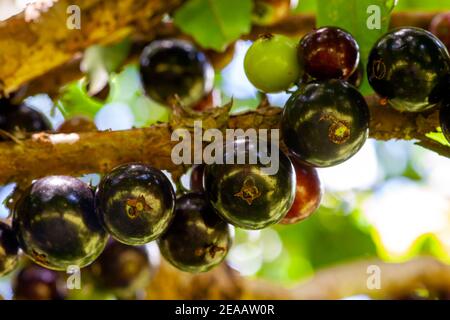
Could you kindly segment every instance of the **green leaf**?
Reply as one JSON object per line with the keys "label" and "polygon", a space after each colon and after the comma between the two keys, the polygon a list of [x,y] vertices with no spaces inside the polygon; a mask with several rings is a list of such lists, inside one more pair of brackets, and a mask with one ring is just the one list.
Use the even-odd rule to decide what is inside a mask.
{"label": "green leaf", "polygon": [[252,0],[189,0],[174,14],[174,23],[184,32],[192,36],[202,47],[222,51],[232,42],[240,38],[241,35],[249,32],[251,27],[251,17],[253,5]]}
{"label": "green leaf", "polygon": [[[366,65],[367,59],[371,49],[374,44],[381,36],[387,32],[390,19],[390,13],[393,8],[394,0],[317,0],[317,26],[338,26],[350,32],[356,39],[360,47],[361,61]],[[379,28],[373,29],[368,29],[368,20],[374,13],[368,13],[368,7],[376,5],[380,10],[381,16]],[[361,90],[363,94],[370,94],[372,90],[367,82],[366,76]]]}
{"label": "green leaf", "polygon": [[168,122],[171,113],[170,109],[157,103],[145,96],[143,88],[140,79],[138,66],[135,64],[130,64],[124,68],[124,69],[121,73],[112,75],[110,82],[111,91],[109,96],[107,99],[107,103],[123,103],[128,105],[132,111],[135,119],[134,126],[139,128],[151,125],[160,122]]}
{"label": "green leaf", "polygon": [[56,105],[61,111],[65,118],[68,118],[79,115],[83,115],[88,117],[92,119],[99,110],[103,107],[103,103],[91,97],[87,94],[86,87],[85,79],[81,79],[81,80],[73,82],[63,87],[61,95]]}
{"label": "green leaf", "polygon": [[108,83],[109,74],[121,66],[127,57],[131,46],[131,41],[128,39],[125,40],[117,44],[110,46],[106,46],[95,45],[87,49],[85,52],[81,66],[84,72],[87,73],[90,85],[89,88],[89,92],[92,96],[102,90]]}

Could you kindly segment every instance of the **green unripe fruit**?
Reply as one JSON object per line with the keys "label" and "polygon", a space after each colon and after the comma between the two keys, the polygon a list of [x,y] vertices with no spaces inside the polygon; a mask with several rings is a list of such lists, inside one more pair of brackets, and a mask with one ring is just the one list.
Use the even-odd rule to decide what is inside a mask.
{"label": "green unripe fruit", "polygon": [[273,93],[287,90],[299,79],[302,72],[297,57],[297,42],[285,36],[279,35],[264,35],[254,42],[248,51],[245,58],[244,67],[246,74],[250,82],[259,90],[268,93]]}

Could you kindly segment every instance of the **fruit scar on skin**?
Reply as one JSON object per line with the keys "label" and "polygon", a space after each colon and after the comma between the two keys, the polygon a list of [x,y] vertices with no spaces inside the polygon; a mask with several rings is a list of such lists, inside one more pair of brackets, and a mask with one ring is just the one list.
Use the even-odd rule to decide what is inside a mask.
{"label": "fruit scar on skin", "polygon": [[196,249],[195,254],[197,256],[201,256],[208,253],[213,259],[217,253],[220,252],[225,252],[225,248],[218,246],[214,244],[210,244],[212,245],[208,245],[203,248],[200,248]]}
{"label": "fruit scar on skin", "polygon": [[33,248],[32,253],[33,256],[37,262],[45,264],[46,262],[47,264],[47,259],[45,254],[40,254],[35,250]]}
{"label": "fruit scar on skin", "polygon": [[138,217],[138,215],[144,211],[148,211],[152,210],[152,207],[146,203],[146,201],[143,195],[142,195],[135,199],[128,199],[126,202],[126,206],[130,207],[127,211],[127,215],[132,219],[134,219]]}
{"label": "fruit scar on skin", "polygon": [[323,114],[319,120],[320,121],[322,121],[327,120],[332,122],[329,127],[329,131],[328,136],[330,141],[336,144],[342,144],[346,142],[350,137],[351,131],[349,127],[349,125],[347,121],[337,119],[336,117],[330,114]]}
{"label": "fruit scar on skin", "polygon": [[233,196],[235,196],[240,198],[248,203],[248,205],[252,205],[253,201],[260,197],[261,193],[257,187],[253,178],[246,178],[242,187],[240,191]]}

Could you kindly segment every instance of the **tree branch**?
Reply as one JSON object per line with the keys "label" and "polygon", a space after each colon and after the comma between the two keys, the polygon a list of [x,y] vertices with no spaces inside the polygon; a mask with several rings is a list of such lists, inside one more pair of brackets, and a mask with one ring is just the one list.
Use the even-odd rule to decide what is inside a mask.
{"label": "tree branch", "polygon": [[[163,15],[177,7],[184,0],[123,0],[119,2],[103,0],[60,0],[47,11],[42,13],[36,21],[27,22],[25,12],[0,23],[0,77],[1,81],[0,92],[7,95],[17,90],[20,86],[48,73],[61,78],[56,81],[45,78],[46,81],[52,82],[61,86],[61,79],[68,82],[74,78],[72,68],[69,77],[61,76],[66,65],[70,68],[74,67],[70,63],[77,55],[93,44],[107,44],[117,42],[133,33],[138,29],[142,32],[153,30],[155,25],[159,23]],[[67,8],[72,5],[79,5],[82,15],[81,30],[67,28],[67,21],[70,16],[67,12]]]}
{"label": "tree branch", "polygon": [[[446,293],[450,292],[450,266],[430,257],[420,257],[405,263],[387,263],[379,260],[357,261],[336,266],[321,270],[311,279],[292,288],[288,288],[261,280],[253,280],[242,277],[225,264],[210,272],[196,275],[180,272],[164,262],[147,290],[148,294],[147,298],[164,300],[169,299],[295,299],[300,300],[317,299],[338,299],[361,294],[380,299],[393,299],[407,296],[419,289],[426,289],[432,292]],[[375,274],[370,271],[369,266],[376,266],[380,272],[380,289],[374,289],[367,285],[369,276]]]}
{"label": "tree branch", "polygon": [[[123,131],[110,131],[67,134],[35,134],[29,139],[19,142],[0,142],[0,185],[10,182],[26,182],[44,176],[58,174],[78,175],[90,173],[102,173],[107,172],[117,165],[129,162],[142,162],[147,163],[159,169],[169,170],[175,177],[180,176],[186,168],[182,166],[176,166],[171,160],[171,149],[179,142],[171,142],[171,136],[173,129],[181,127],[192,128],[194,120],[202,120],[204,128],[234,129],[240,128],[245,130],[249,128],[262,129],[278,128],[282,109],[275,107],[263,107],[255,111],[229,117],[228,114],[230,105],[222,108],[216,108],[201,114],[186,114],[175,110],[170,124],[161,124],[146,128]],[[369,96],[368,100],[372,117],[370,125],[370,136],[379,140],[400,139],[408,140],[417,139],[436,129],[438,125],[438,116],[436,111],[426,115],[422,114],[403,114],[388,107],[379,105],[378,99]]]}

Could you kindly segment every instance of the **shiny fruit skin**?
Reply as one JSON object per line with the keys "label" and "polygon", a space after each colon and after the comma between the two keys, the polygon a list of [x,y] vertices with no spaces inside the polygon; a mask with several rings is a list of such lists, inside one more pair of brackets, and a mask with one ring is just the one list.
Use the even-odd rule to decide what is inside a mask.
{"label": "shiny fruit skin", "polygon": [[105,247],[108,236],[102,227],[95,212],[93,191],[86,184],[75,178],[63,176],[50,176],[38,180],[32,184],[22,196],[15,207],[13,219],[13,228],[16,233],[20,248],[36,263],[46,268],[57,270],[66,270],[67,266],[75,265],[81,268],[90,264],[98,257]]}
{"label": "shiny fruit skin", "polygon": [[185,106],[189,107],[200,101],[203,97],[211,91],[213,87],[214,77],[214,70],[206,56],[193,45],[187,41],[175,39],[166,39],[164,40],[156,40],[149,44],[143,51],[140,60],[140,72],[144,88],[149,97],[160,103],[171,106],[176,94]]}
{"label": "shiny fruit skin", "polygon": [[[46,131],[50,131],[52,127],[48,119],[40,112],[28,106],[24,103],[17,105],[12,104],[8,99],[0,99],[0,129],[18,137],[24,133],[30,133]],[[0,141],[4,138],[0,135]]]}
{"label": "shiny fruit skin", "polygon": [[[287,214],[293,203],[295,195],[295,174],[293,166],[289,159],[277,146],[273,146],[280,153],[277,159],[279,165],[278,170],[275,174],[269,174],[262,170],[267,169],[270,165],[263,165],[261,160],[262,152],[256,153],[256,164],[237,164],[226,164],[226,160],[238,154],[248,159],[252,150],[258,150],[257,144],[246,138],[239,138],[233,143],[228,143],[225,148],[223,165],[217,163],[206,166],[204,176],[204,186],[211,204],[219,215],[227,222],[237,227],[253,230],[262,229],[277,223]],[[270,145],[267,151],[271,151]]]}
{"label": "shiny fruit skin", "polygon": [[195,165],[192,167],[190,179],[190,190],[193,192],[204,192],[203,179],[205,167],[204,163],[199,165]]}
{"label": "shiny fruit skin", "polygon": [[296,55],[297,45],[292,39],[282,35],[264,35],[255,41],[249,49],[245,57],[244,64],[245,72],[249,81],[259,90],[268,93],[273,93],[287,90],[292,87],[299,78],[301,74],[300,67],[298,63]]}
{"label": "shiny fruit skin", "polygon": [[97,131],[97,128],[95,124],[92,120],[87,117],[83,116],[75,116],[63,122],[57,130],[58,133],[66,133],[64,134],[76,133]]}
{"label": "shiny fruit skin", "polygon": [[18,245],[15,234],[11,228],[7,225],[1,222],[0,223],[0,277],[7,275],[15,269],[18,263]]}
{"label": "shiny fruit skin", "polygon": [[160,171],[144,164],[132,163],[117,167],[104,177],[98,187],[96,195],[97,212],[103,224],[115,240],[130,245],[143,245],[158,238],[167,228],[172,219],[175,205],[175,193],[169,179]]}
{"label": "shiny fruit skin", "polygon": [[442,131],[448,142],[450,143],[450,97],[449,97],[442,102],[440,112],[440,123]]}
{"label": "shiny fruit skin", "polygon": [[296,173],[296,191],[294,203],[285,217],[281,220],[280,224],[294,224],[304,220],[311,216],[316,211],[320,205],[322,196],[322,189],[320,180],[316,169],[312,167],[304,165],[293,159],[291,159]]}
{"label": "shiny fruit skin", "polygon": [[252,17],[252,21],[254,25],[263,26],[267,26],[272,25],[280,21],[284,18],[289,15],[291,6],[291,0],[255,0],[253,12]]}
{"label": "shiny fruit skin", "polygon": [[363,64],[361,62],[358,66],[358,67],[354,72],[347,80],[350,84],[357,88],[361,87],[362,84],[364,80],[365,73],[365,69]]}
{"label": "shiny fruit skin", "polygon": [[171,225],[167,231],[158,241],[159,248],[164,258],[177,268],[183,271],[195,273],[205,272],[210,270],[222,262],[225,258],[231,245],[231,236],[227,223],[220,219],[209,204],[207,199],[204,194],[196,193],[191,193],[182,196],[177,199],[175,217]]}
{"label": "shiny fruit skin", "polygon": [[108,244],[103,252],[100,256],[90,267],[93,277],[100,286],[105,289],[110,290],[116,294],[128,296],[138,290],[144,289],[149,283],[153,272],[145,246],[130,246],[111,240]]}
{"label": "shiny fruit skin", "polygon": [[439,14],[434,17],[430,25],[430,32],[431,32],[442,41],[443,44],[448,48],[450,48],[450,12],[445,12],[440,14]]}
{"label": "shiny fruit skin", "polygon": [[409,27],[395,29],[381,37],[371,50],[367,67],[367,73],[370,84],[379,96],[386,98],[391,106],[399,111],[412,112],[419,112],[434,107],[443,97],[447,90],[448,76],[450,72],[450,57],[447,50],[440,40],[428,31],[418,28]]}
{"label": "shiny fruit skin", "polygon": [[350,77],[357,68],[360,60],[359,47],[355,39],[348,32],[336,27],[324,27],[317,30],[312,31],[303,37],[298,48],[298,58],[306,73],[311,77],[318,80],[339,79],[346,79]]}
{"label": "shiny fruit skin", "polygon": [[64,300],[67,295],[66,284],[61,274],[55,271],[47,269],[35,264],[29,264],[24,267],[15,277],[13,280],[13,291],[15,300]]}
{"label": "shiny fruit skin", "polygon": [[282,117],[281,124],[282,135],[286,145],[294,156],[302,162],[314,167],[329,167],[337,165],[347,160],[359,151],[367,139],[370,115],[368,107],[363,97],[358,90],[343,80],[330,80],[323,82],[311,82],[292,95],[286,104]]}

